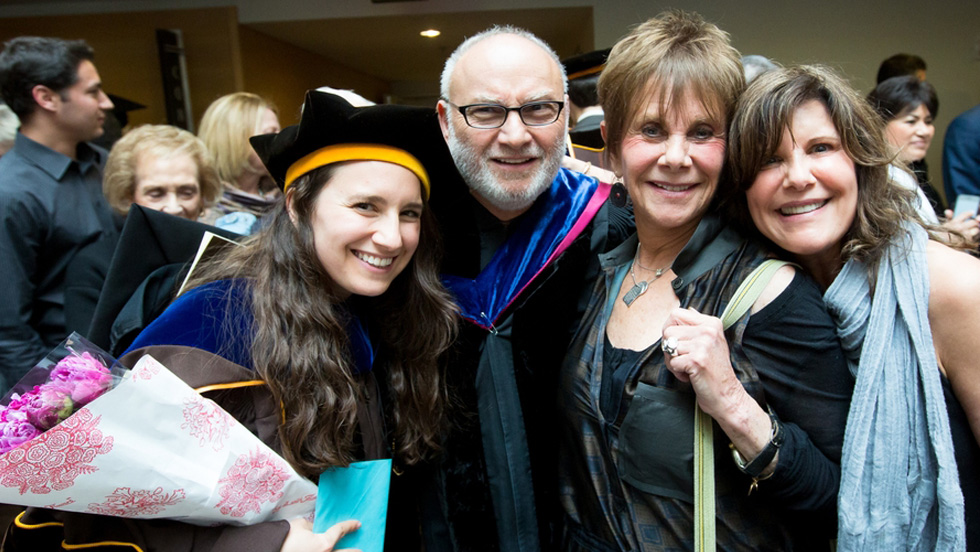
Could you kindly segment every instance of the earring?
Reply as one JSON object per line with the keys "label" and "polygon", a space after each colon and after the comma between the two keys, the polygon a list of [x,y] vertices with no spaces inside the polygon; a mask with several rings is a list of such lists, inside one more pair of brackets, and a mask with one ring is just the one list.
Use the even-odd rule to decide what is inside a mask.
{"label": "earring", "polygon": [[622,208],[626,206],[628,196],[627,191],[623,183],[617,180],[613,185],[610,193],[609,200],[616,208]]}

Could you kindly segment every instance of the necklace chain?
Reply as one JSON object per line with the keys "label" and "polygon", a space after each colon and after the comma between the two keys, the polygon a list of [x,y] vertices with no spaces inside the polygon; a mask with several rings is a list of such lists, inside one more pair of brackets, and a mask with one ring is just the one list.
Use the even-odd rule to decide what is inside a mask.
{"label": "necklace chain", "polygon": [[[670,267],[670,265],[662,268],[652,269],[645,267],[639,262],[640,245],[638,241],[637,250],[634,257],[634,261],[630,267],[630,275],[634,285],[623,297],[624,303],[629,307],[637,298],[645,293],[651,284],[661,277]],[[643,280],[637,281],[635,274],[635,266],[637,265],[648,271],[654,272],[653,277],[649,280]]]}

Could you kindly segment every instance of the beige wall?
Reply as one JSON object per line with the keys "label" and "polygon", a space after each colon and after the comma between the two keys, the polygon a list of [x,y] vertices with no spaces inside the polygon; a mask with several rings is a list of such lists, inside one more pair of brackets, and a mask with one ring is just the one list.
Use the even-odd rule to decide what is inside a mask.
{"label": "beige wall", "polygon": [[332,62],[310,52],[300,49],[239,25],[236,7],[220,7],[204,9],[127,13],[88,14],[38,17],[0,18],[0,41],[23,35],[54,36],[69,39],[84,39],[95,49],[97,66],[107,92],[141,103],[148,108],[129,113],[130,125],[167,123],[155,33],[155,29],[180,29],[183,37],[193,120],[197,124],[209,104],[220,96],[242,90],[254,92],[270,99],[279,107],[283,125],[298,123],[298,110],[306,90],[327,84],[342,88],[355,88],[370,98],[380,100],[388,91],[387,83]]}
{"label": "beige wall", "polygon": [[130,124],[154,124],[167,123],[155,33],[156,28],[181,29],[184,42],[192,108],[196,122],[212,98],[241,89],[242,79],[238,48],[238,22],[235,8],[213,8],[201,10],[192,10],[0,19],[0,41],[27,34],[85,40],[95,49],[96,61],[106,91],[133,100],[148,108],[130,113]]}
{"label": "beige wall", "polygon": [[388,83],[327,60],[322,57],[243,26],[239,30],[244,78],[244,90],[258,94],[272,101],[279,109],[282,126],[298,123],[300,108],[307,90],[327,85],[337,88],[354,89],[367,98],[380,103],[389,89]]}

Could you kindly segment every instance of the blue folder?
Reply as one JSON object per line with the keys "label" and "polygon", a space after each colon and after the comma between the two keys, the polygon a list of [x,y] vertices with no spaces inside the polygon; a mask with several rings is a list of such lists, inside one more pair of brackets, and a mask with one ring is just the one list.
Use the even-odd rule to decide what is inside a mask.
{"label": "blue folder", "polygon": [[320,475],[313,530],[317,533],[324,533],[333,525],[341,521],[355,519],[361,522],[361,528],[341,539],[335,548],[355,548],[367,552],[383,552],[391,468],[391,459],[385,459],[353,463],[346,468],[332,468]]}

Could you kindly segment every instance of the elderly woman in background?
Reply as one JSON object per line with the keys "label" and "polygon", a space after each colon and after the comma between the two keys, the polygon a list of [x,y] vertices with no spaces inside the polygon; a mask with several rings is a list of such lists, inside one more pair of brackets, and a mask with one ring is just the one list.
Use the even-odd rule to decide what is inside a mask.
{"label": "elderly woman in background", "polygon": [[221,191],[221,184],[213,165],[213,160],[202,141],[189,132],[169,125],[145,125],[132,130],[115,144],[108,158],[103,181],[103,192],[108,202],[118,214],[125,215],[133,203],[152,209],[191,220],[197,220],[206,208],[213,205]]}
{"label": "elderly woman in background", "polygon": [[[934,120],[938,112],[938,100],[934,86],[912,75],[889,78],[881,82],[868,96],[868,100],[885,123],[885,139],[890,146],[896,161],[910,168],[918,184],[920,201],[917,210],[926,223],[939,224],[941,219],[945,217],[944,227],[955,231],[970,239],[975,245],[980,233],[980,223],[973,217],[979,213],[963,213],[954,218],[953,211],[947,210],[940,195],[930,183],[925,158],[935,133]],[[915,190],[915,183],[900,173],[898,168],[890,168],[890,178]]]}
{"label": "elderly woman in background", "polygon": [[713,419],[716,488],[717,550],[825,550],[834,532],[841,446],[852,383],[832,323],[813,282],[787,265],[778,270],[751,309],[726,331],[719,318],[740,283],[769,257],[767,250],[728,229],[718,217],[718,205],[730,186],[723,179],[727,121],[745,82],[738,56],[724,32],[693,14],[669,12],[644,23],[613,47],[598,85],[605,116],[604,134],[611,168],[623,180],[634,205],[637,235],[601,258],[602,272],[560,378],[562,502],[567,516],[564,549],[574,551],[649,551],[693,549],[695,540],[694,443],[695,406]]}
{"label": "elderly woman in background", "polygon": [[893,157],[885,142],[882,121],[845,81],[826,68],[807,66],[780,70],[760,77],[741,98],[730,129],[729,161],[740,192],[735,203],[737,216],[802,266],[825,291],[824,299],[834,317],[856,382],[845,438],[841,483],[838,551],[963,550],[965,525],[967,545],[980,548],[980,478],[977,471],[980,460],[980,374],[978,370],[980,313],[973,303],[980,292],[980,260],[931,240],[912,212],[913,191],[889,181],[889,164]]}
{"label": "elderly woman in background", "polygon": [[203,115],[198,133],[215,159],[215,167],[224,186],[222,197],[204,222],[214,223],[222,216],[231,213],[244,213],[260,218],[269,212],[281,194],[248,139],[252,136],[279,132],[280,126],[276,109],[270,102],[255,94],[240,92],[221,97],[210,105]]}
{"label": "elderly woman in background", "polygon": [[[115,143],[107,159],[103,180],[103,192],[108,202],[120,219],[126,216],[133,204],[191,220],[197,220],[206,207],[214,203],[221,190],[220,183],[212,166],[212,160],[202,141],[189,132],[169,125],[145,125],[132,130]],[[90,328],[116,246],[115,240],[97,240],[80,249],[70,262],[66,272],[65,309],[66,328],[90,336]]]}

